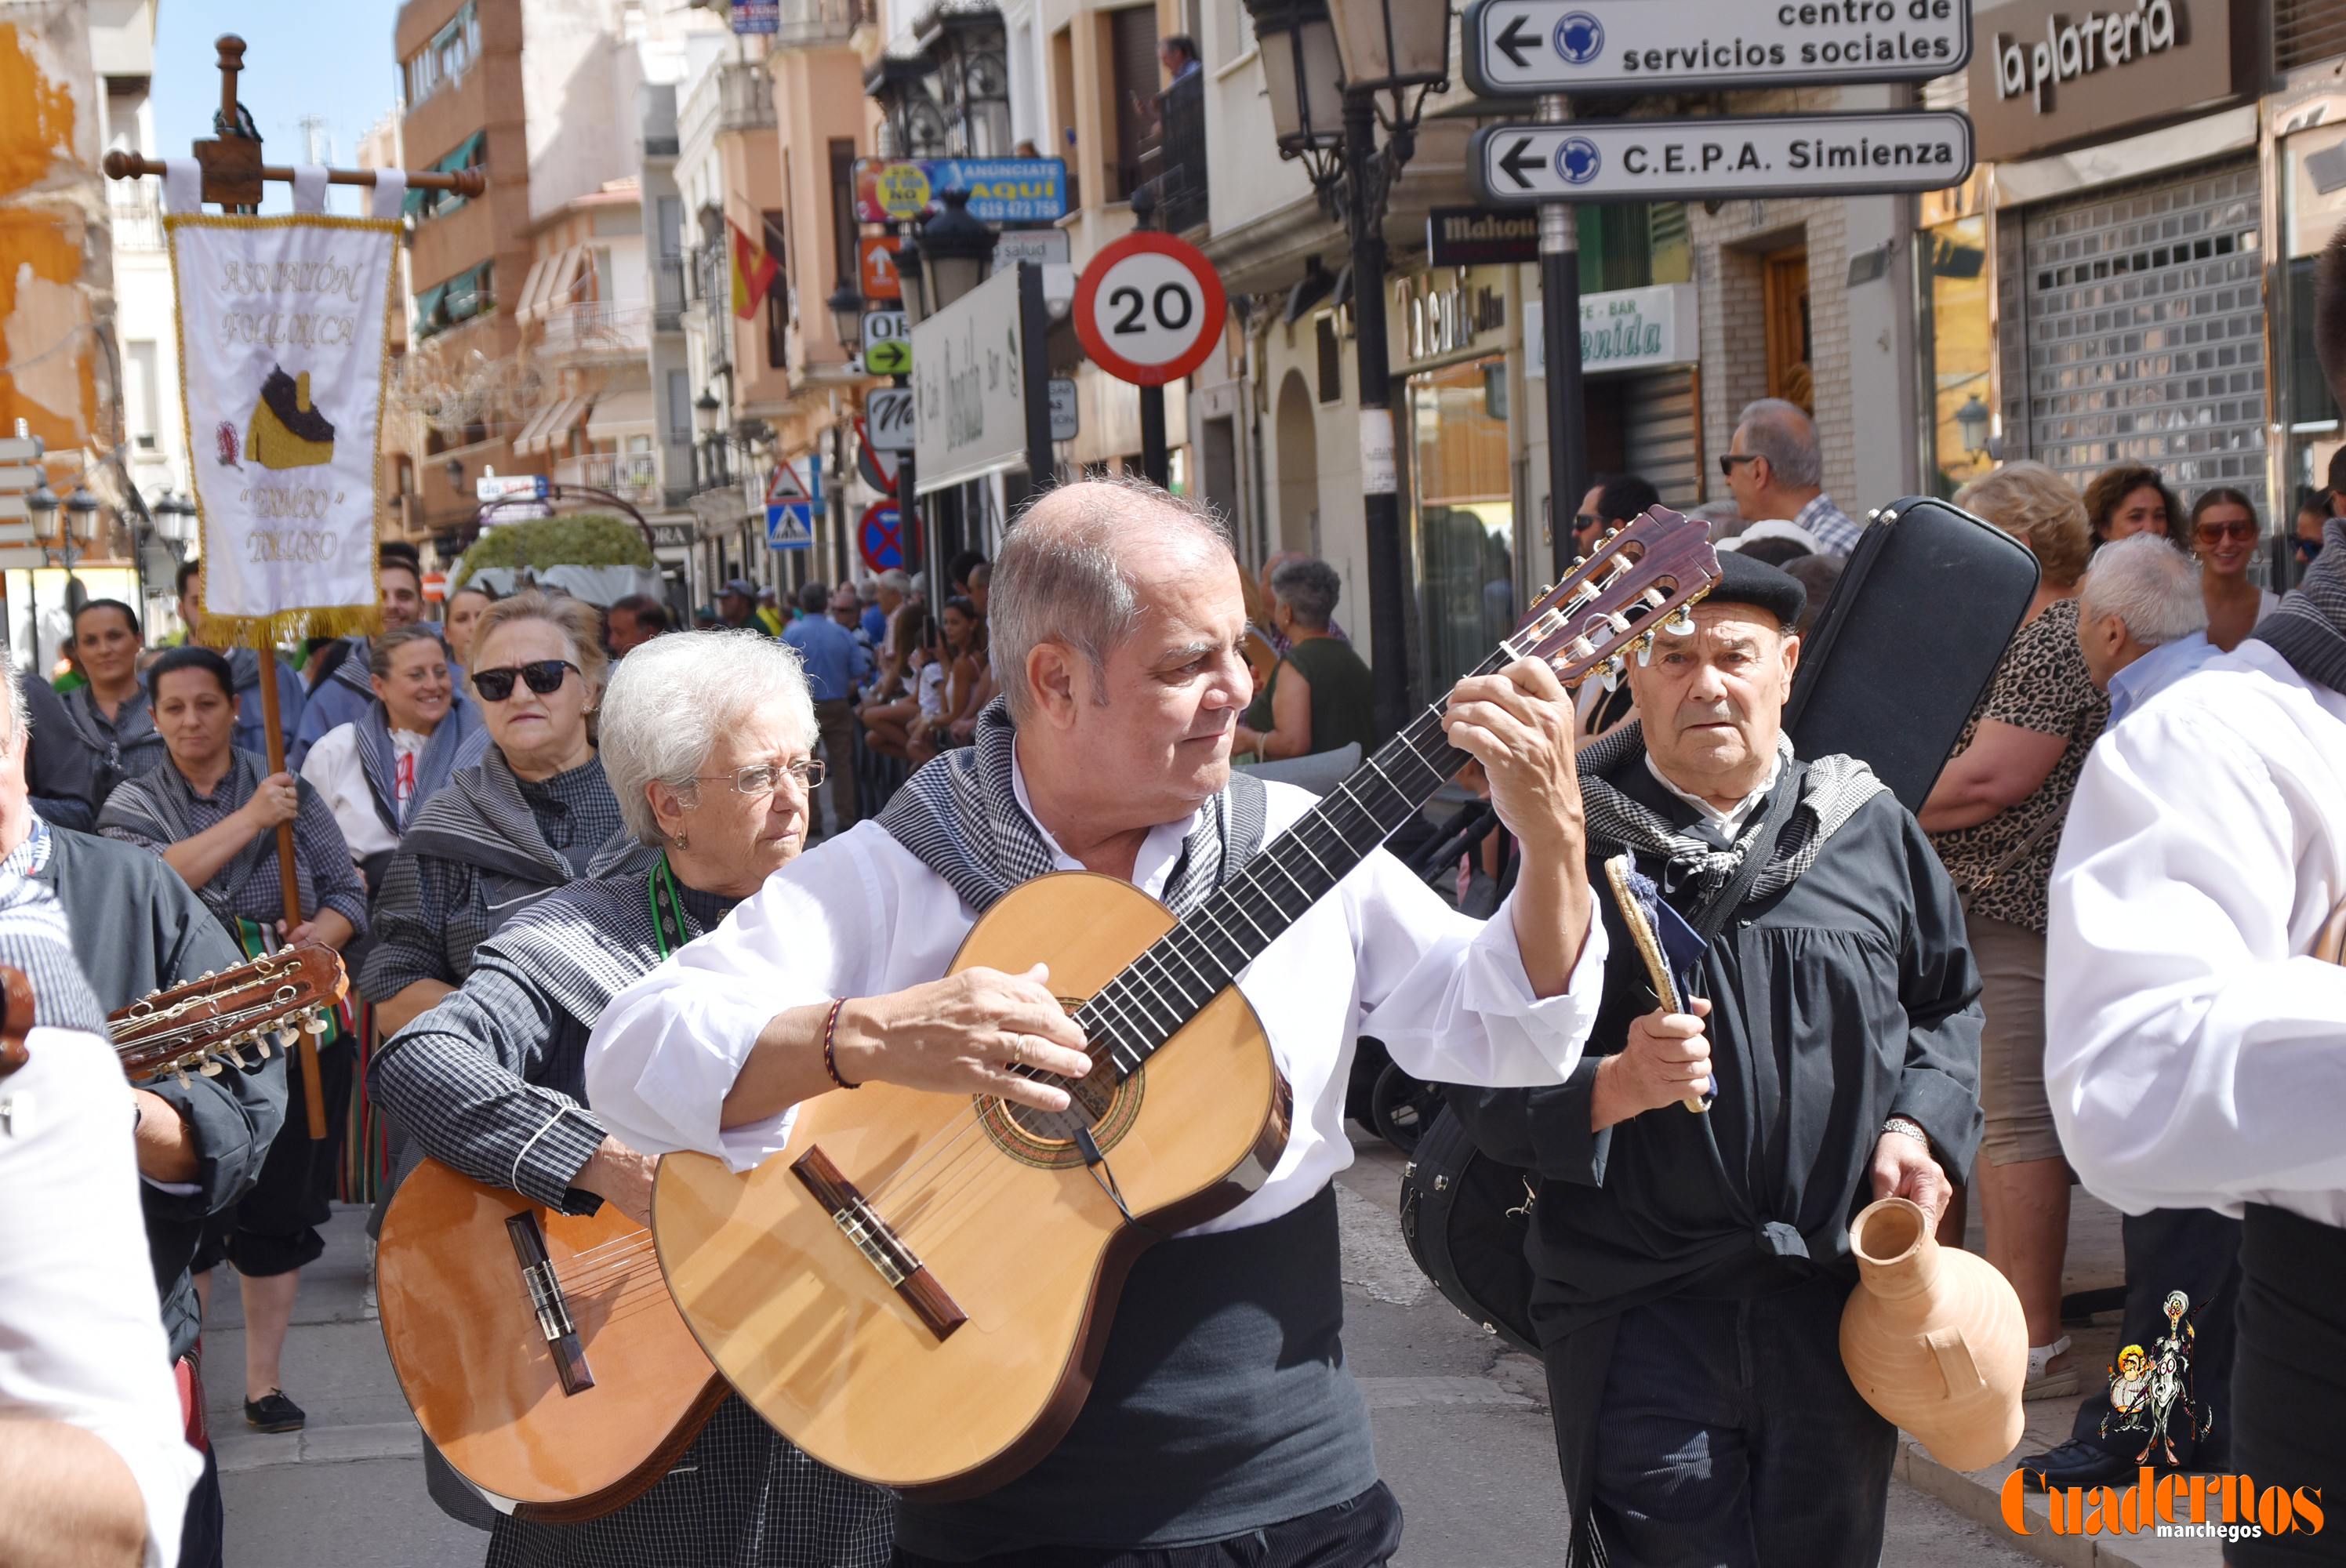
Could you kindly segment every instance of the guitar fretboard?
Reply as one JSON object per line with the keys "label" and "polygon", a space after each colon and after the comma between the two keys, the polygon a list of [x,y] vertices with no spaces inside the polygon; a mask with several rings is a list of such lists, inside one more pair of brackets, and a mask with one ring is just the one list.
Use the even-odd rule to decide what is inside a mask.
{"label": "guitar fretboard", "polygon": [[[1445,704],[1427,708],[1285,832],[1273,840],[1078,1010],[1075,1017],[1096,1050],[1105,1044],[1118,1079],[1129,1075],[1233,982],[1239,972],[1418,810],[1470,759],[1447,742],[1442,722]],[[1492,674],[1519,657],[1511,641],[1470,673]]]}

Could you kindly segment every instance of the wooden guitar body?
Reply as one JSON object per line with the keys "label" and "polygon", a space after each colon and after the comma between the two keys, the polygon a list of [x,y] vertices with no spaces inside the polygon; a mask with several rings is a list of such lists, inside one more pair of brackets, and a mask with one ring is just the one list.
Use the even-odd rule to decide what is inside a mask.
{"label": "wooden guitar body", "polygon": [[[385,1213],[376,1262],[381,1325],[398,1380],[420,1425],[456,1471],[477,1487],[517,1502],[520,1516],[555,1523],[593,1518],[631,1501],[655,1483],[694,1439],[726,1391],[670,1302],[644,1229],[607,1203],[592,1217],[560,1215],[512,1192],[488,1187],[427,1158],[404,1181]],[[534,1233],[573,1333],[551,1341],[515,1240],[527,1248]]]}
{"label": "wooden guitar body", "polygon": [[[662,1266],[684,1318],[726,1379],[766,1420],[814,1458],[853,1477],[941,1500],[979,1494],[1016,1476],[1056,1444],[1086,1396],[1126,1270],[1148,1242],[1229,1211],[1263,1184],[1286,1145],[1292,1099],[1250,1006],[1226,988],[1121,1084],[1103,1064],[1077,1088],[1098,1166],[1060,1123],[983,1100],[872,1084],[801,1105],[786,1150],[740,1176],[709,1156],[671,1153],[661,1161],[653,1209]],[[1168,910],[1126,882],[1085,872],[1025,882],[1001,900],[967,935],[952,966],[1019,972],[1046,962],[1055,991],[1072,1006],[1089,998],[1174,925]],[[893,1284],[888,1275],[916,1259],[918,1273]]]}

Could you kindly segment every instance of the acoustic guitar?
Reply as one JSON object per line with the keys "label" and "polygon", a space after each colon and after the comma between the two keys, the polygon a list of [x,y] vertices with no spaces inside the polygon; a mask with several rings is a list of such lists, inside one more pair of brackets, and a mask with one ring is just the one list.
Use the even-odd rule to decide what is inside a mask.
{"label": "acoustic guitar", "polygon": [[[1008,1481],[1058,1442],[1087,1393],[1126,1271],[1148,1242],[1228,1212],[1264,1183],[1288,1140],[1292,1096],[1235,976],[1433,796],[1468,759],[1445,742],[1439,705],[1425,711],[1194,911],[1180,919],[1124,881],[1076,871],[1025,882],[993,906],[966,937],[952,967],[1020,971],[1043,961],[1093,1047],[1095,1065],[1061,1114],[874,1083],[800,1105],[789,1148],[742,1176],[703,1154],[667,1155],[655,1183],[654,1231],[672,1295],[702,1346],[736,1390],[801,1450],[849,1475],[940,1500],[976,1494]],[[1559,588],[1543,592],[1525,622],[1475,673],[1493,673],[1524,657],[1547,658],[1569,683],[1644,645],[1718,578],[1705,527],[1658,507],[1606,541]]]}
{"label": "acoustic guitar", "polygon": [[671,1467],[722,1400],[726,1390],[669,1300],[648,1231],[607,1203],[588,1217],[566,1215],[425,1158],[403,1181],[384,1213],[376,1258],[379,1319],[395,1373],[417,1421],[451,1466],[474,1486],[515,1503],[519,1517],[557,1524],[597,1517],[636,1499]]}
{"label": "acoustic guitar", "polygon": [[274,1044],[290,1050],[299,1031],[321,1035],[327,1027],[324,1014],[347,993],[347,977],[339,952],[322,943],[287,947],[172,988],[150,993],[107,1015],[108,1031],[123,1071],[135,1084],[169,1076],[184,1081],[193,1074],[216,1076],[228,1066],[246,1067],[242,1048],[249,1047],[264,1061]]}

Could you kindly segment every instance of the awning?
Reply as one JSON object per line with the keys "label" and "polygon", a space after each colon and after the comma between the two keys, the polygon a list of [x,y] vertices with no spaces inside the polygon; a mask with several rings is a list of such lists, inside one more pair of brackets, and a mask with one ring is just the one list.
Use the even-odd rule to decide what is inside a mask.
{"label": "awning", "polygon": [[590,441],[622,440],[628,436],[654,433],[656,429],[653,402],[649,389],[633,389],[605,392],[597,402],[586,427]]}
{"label": "awning", "polygon": [[414,298],[414,337],[419,341],[444,329],[445,324],[439,318],[448,284],[443,283],[427,289]]}
{"label": "awning", "polygon": [[515,443],[515,451],[525,455],[547,451],[565,439],[586,419],[596,402],[591,395],[558,399],[543,407],[525,425]]}
{"label": "awning", "polygon": [[586,246],[573,245],[535,262],[524,284],[516,317],[525,321],[537,319],[568,300],[582,273],[591,263],[591,255]]}
{"label": "awning", "polygon": [[[453,191],[411,188],[403,201],[403,215],[408,217],[431,216],[461,208],[466,199]],[[486,134],[484,129],[474,132],[441,158],[428,167],[431,172],[449,173],[481,166],[484,161]]]}

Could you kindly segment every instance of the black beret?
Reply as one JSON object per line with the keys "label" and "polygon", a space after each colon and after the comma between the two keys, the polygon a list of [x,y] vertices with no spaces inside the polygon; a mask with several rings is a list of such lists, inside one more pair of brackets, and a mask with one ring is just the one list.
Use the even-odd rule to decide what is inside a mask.
{"label": "black beret", "polygon": [[1745,556],[1739,551],[1720,550],[1717,555],[1721,570],[1721,581],[1710,590],[1704,602],[1717,604],[1730,603],[1750,605],[1772,614],[1787,627],[1797,623],[1806,604],[1807,591],[1800,582],[1780,568]]}

